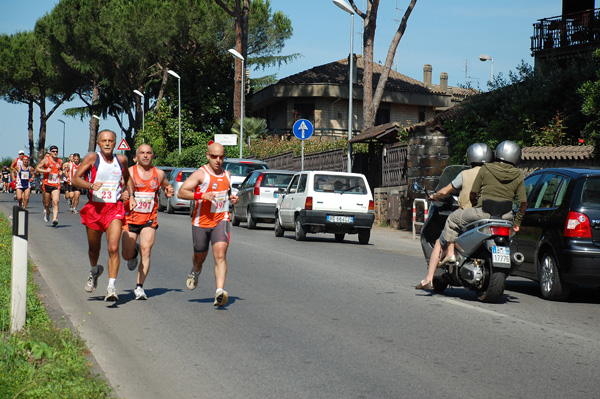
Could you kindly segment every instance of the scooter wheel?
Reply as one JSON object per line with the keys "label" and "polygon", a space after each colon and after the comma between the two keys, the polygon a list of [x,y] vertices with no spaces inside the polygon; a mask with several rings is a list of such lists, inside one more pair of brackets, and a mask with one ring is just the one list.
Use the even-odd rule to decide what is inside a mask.
{"label": "scooter wheel", "polygon": [[443,292],[448,286],[448,283],[438,279],[434,279],[433,282],[433,291],[439,293]]}

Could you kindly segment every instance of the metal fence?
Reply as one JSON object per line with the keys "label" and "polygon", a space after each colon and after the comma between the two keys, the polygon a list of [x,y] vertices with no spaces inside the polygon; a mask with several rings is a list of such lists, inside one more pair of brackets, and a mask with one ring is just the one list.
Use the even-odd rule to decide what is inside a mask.
{"label": "metal fence", "polygon": [[404,144],[396,144],[392,145],[384,145],[382,168],[382,187],[387,187],[405,185],[407,184],[407,163],[408,145]]}
{"label": "metal fence", "polygon": [[[381,160],[382,164],[380,169],[382,172],[381,187],[399,186],[407,184],[407,159],[408,147],[406,144],[384,145],[383,156]],[[336,149],[318,153],[305,155],[304,160],[304,170],[312,170],[347,171],[347,153],[342,149]],[[264,159],[272,169],[277,169],[297,171],[301,171],[301,156],[293,156],[293,152],[289,152]],[[364,165],[369,164],[362,162],[354,162],[353,172],[362,173],[369,177],[369,170],[361,170],[360,165]],[[361,155],[368,155],[366,154],[356,154],[355,157]]]}

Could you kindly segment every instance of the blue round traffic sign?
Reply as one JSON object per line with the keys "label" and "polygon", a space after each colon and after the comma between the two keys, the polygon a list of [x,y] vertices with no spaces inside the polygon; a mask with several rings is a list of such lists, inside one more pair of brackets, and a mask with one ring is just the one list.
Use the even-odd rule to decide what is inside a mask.
{"label": "blue round traffic sign", "polygon": [[304,119],[299,119],[294,123],[293,128],[294,135],[301,140],[308,139],[313,134],[314,130],[312,123],[308,120]]}

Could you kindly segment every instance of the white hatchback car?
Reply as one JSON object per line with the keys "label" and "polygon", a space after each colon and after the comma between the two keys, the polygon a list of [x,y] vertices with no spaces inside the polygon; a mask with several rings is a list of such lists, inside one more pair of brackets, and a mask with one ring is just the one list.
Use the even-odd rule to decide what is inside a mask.
{"label": "white hatchback car", "polygon": [[324,171],[303,171],[295,174],[287,188],[283,189],[277,203],[275,213],[275,236],[280,237],[284,235],[285,230],[294,230],[296,240],[304,240],[307,233],[333,233],[337,242],[342,242],[347,234],[357,234],[360,244],[368,244],[370,237],[370,233],[374,220],[374,205],[372,193],[364,175],[355,173]]}

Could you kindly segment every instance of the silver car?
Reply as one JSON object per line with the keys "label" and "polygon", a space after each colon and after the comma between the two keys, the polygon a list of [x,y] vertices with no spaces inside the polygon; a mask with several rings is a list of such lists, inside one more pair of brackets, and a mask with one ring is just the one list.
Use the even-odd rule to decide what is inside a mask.
{"label": "silver car", "polygon": [[241,184],[250,173],[256,170],[261,170],[268,169],[268,165],[264,161],[252,159],[232,158],[226,158],[223,163],[223,169],[231,173],[232,194],[236,195]]}
{"label": "silver car", "polygon": [[174,188],[174,194],[171,198],[167,198],[162,189],[159,193],[158,202],[159,209],[162,209],[171,214],[177,211],[189,211],[191,200],[178,199],[177,195],[180,188],[185,181],[197,168],[174,168],[170,173],[167,178],[169,182]]}
{"label": "silver car", "polygon": [[256,170],[248,175],[241,184],[237,193],[239,200],[236,205],[232,207],[231,212],[232,225],[238,226],[241,221],[246,221],[249,229],[255,228],[258,222],[273,222],[275,217],[275,210],[280,188],[285,189],[296,172],[283,170],[263,169],[265,170]]}

